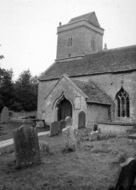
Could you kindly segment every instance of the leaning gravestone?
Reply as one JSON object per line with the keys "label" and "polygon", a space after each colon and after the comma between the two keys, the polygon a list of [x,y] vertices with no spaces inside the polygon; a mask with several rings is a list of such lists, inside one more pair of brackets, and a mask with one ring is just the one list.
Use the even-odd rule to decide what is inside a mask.
{"label": "leaning gravestone", "polygon": [[16,164],[16,168],[28,167],[29,166],[35,164],[39,164],[40,162],[40,152],[38,138],[37,134],[36,129],[32,127],[32,122],[30,121],[24,121],[23,125],[19,127],[15,132],[14,130],[14,144],[15,148]]}
{"label": "leaning gravestone", "polygon": [[7,123],[9,120],[9,111],[7,107],[6,106],[2,109],[1,114],[1,122],[3,123]]}
{"label": "leaning gravestone", "polygon": [[78,129],[85,128],[86,122],[86,116],[84,111],[81,111],[78,116]]}

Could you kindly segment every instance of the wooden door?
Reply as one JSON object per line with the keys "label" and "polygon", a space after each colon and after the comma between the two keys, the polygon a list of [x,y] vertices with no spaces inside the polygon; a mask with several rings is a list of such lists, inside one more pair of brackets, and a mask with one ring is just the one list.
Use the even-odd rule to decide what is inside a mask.
{"label": "wooden door", "polygon": [[65,98],[59,103],[58,108],[58,121],[62,120],[66,120],[64,119],[68,116],[72,117],[72,106],[70,102],[66,99]]}

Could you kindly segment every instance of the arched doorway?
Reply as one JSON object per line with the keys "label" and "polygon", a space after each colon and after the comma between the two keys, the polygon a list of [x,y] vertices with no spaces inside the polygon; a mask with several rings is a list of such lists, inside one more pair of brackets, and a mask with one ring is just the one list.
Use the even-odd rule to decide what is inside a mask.
{"label": "arched doorway", "polygon": [[59,103],[57,106],[58,110],[58,121],[63,120],[68,116],[72,117],[72,106],[70,102],[71,101],[69,101],[65,98],[63,98]]}

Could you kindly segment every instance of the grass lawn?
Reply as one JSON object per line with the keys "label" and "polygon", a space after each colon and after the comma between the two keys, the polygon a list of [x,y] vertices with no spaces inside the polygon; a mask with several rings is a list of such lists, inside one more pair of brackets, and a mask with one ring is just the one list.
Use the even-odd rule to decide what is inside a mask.
{"label": "grass lawn", "polygon": [[134,156],[136,153],[136,142],[133,142],[124,137],[116,138],[110,138],[106,140],[96,141],[91,142],[87,141],[82,142],[79,148],[75,152],[67,153],[62,153],[62,149],[64,146],[64,141],[63,136],[53,137],[43,136],[39,138],[40,144],[47,142],[49,143],[51,154],[47,154],[44,150],[41,150],[41,158],[42,162],[41,165],[36,166],[29,168],[17,170],[15,168],[15,156],[13,151],[13,147],[11,147],[0,155],[0,189],[9,190],[83,190],[106,190],[111,185],[115,183],[120,168],[119,163],[119,158],[122,153],[125,153],[129,156]]}

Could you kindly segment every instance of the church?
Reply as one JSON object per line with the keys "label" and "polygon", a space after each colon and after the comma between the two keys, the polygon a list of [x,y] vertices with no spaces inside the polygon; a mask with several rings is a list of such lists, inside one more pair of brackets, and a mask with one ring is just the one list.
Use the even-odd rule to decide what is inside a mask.
{"label": "church", "polygon": [[81,128],[81,123],[88,127],[93,123],[132,123],[136,122],[136,46],[131,46],[112,49],[103,48],[103,40],[104,30],[100,25],[95,13],[94,11],[71,19],[68,23],[63,25],[60,22],[57,31],[57,53],[55,63],[50,66],[42,75],[39,79],[38,98],[38,106],[37,115],[38,119],[41,119],[48,123],[63,120],[68,116],[72,117],[74,128]]}

